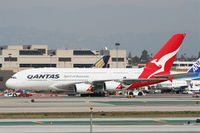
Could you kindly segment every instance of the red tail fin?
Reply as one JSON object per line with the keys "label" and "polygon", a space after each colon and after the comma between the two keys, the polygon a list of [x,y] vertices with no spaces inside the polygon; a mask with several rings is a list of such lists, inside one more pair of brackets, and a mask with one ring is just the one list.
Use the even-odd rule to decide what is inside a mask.
{"label": "red tail fin", "polygon": [[154,75],[169,74],[170,72],[170,70],[175,59],[178,51],[181,45],[183,40],[184,40],[186,34],[175,34],[175,35],[171,37],[171,38],[160,50],[151,60],[146,66],[143,71],[139,78],[154,78]]}

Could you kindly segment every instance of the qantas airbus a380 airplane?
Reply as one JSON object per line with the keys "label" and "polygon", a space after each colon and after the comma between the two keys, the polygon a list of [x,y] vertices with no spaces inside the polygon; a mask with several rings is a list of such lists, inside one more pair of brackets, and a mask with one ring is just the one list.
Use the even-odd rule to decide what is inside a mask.
{"label": "qantas airbus a380 airplane", "polygon": [[160,50],[144,68],[133,69],[129,68],[85,68],[40,68],[24,70],[19,72],[15,74],[6,82],[6,86],[11,89],[20,90],[18,89],[39,90],[65,90],[65,91],[83,94],[94,93],[101,93],[105,91],[112,91],[121,90],[122,86],[126,86],[127,89],[131,89],[135,88],[149,85],[162,82],[164,81],[171,80],[177,76],[180,78],[180,75],[177,74],[173,75],[170,75],[170,70],[173,63],[176,57],[178,51],[185,37],[185,34],[175,34]]}

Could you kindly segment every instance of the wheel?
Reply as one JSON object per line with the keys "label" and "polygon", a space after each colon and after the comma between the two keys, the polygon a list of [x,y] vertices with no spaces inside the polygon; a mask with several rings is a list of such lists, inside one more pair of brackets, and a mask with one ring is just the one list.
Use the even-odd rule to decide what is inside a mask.
{"label": "wheel", "polygon": [[129,92],[128,95],[133,95],[133,92]]}
{"label": "wheel", "polygon": [[139,91],[138,96],[143,96],[143,94],[144,93],[140,92]]}
{"label": "wheel", "polygon": [[90,95],[88,94],[81,94],[81,97],[88,97]]}
{"label": "wheel", "polygon": [[15,93],[14,92],[12,96],[14,97],[17,97],[17,94]]}

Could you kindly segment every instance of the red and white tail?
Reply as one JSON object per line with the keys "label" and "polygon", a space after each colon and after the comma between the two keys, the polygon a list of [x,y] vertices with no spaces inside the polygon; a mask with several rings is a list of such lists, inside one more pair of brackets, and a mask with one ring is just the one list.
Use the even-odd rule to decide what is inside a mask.
{"label": "red and white tail", "polygon": [[159,75],[170,74],[170,70],[176,57],[178,51],[184,39],[186,34],[176,34],[171,37],[171,38],[160,50],[150,61],[146,66],[143,71],[139,77],[141,80],[141,78],[144,79],[154,78],[154,75]]}

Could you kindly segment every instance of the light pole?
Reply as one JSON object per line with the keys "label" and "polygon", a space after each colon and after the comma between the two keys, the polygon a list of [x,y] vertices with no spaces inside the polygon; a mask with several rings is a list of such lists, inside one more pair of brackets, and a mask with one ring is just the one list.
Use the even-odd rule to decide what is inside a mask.
{"label": "light pole", "polygon": [[93,107],[90,107],[90,133],[92,133],[92,126],[93,122],[92,124],[93,112]]}
{"label": "light pole", "polygon": [[120,45],[120,43],[115,43],[116,49],[116,68],[118,68],[118,49]]}

